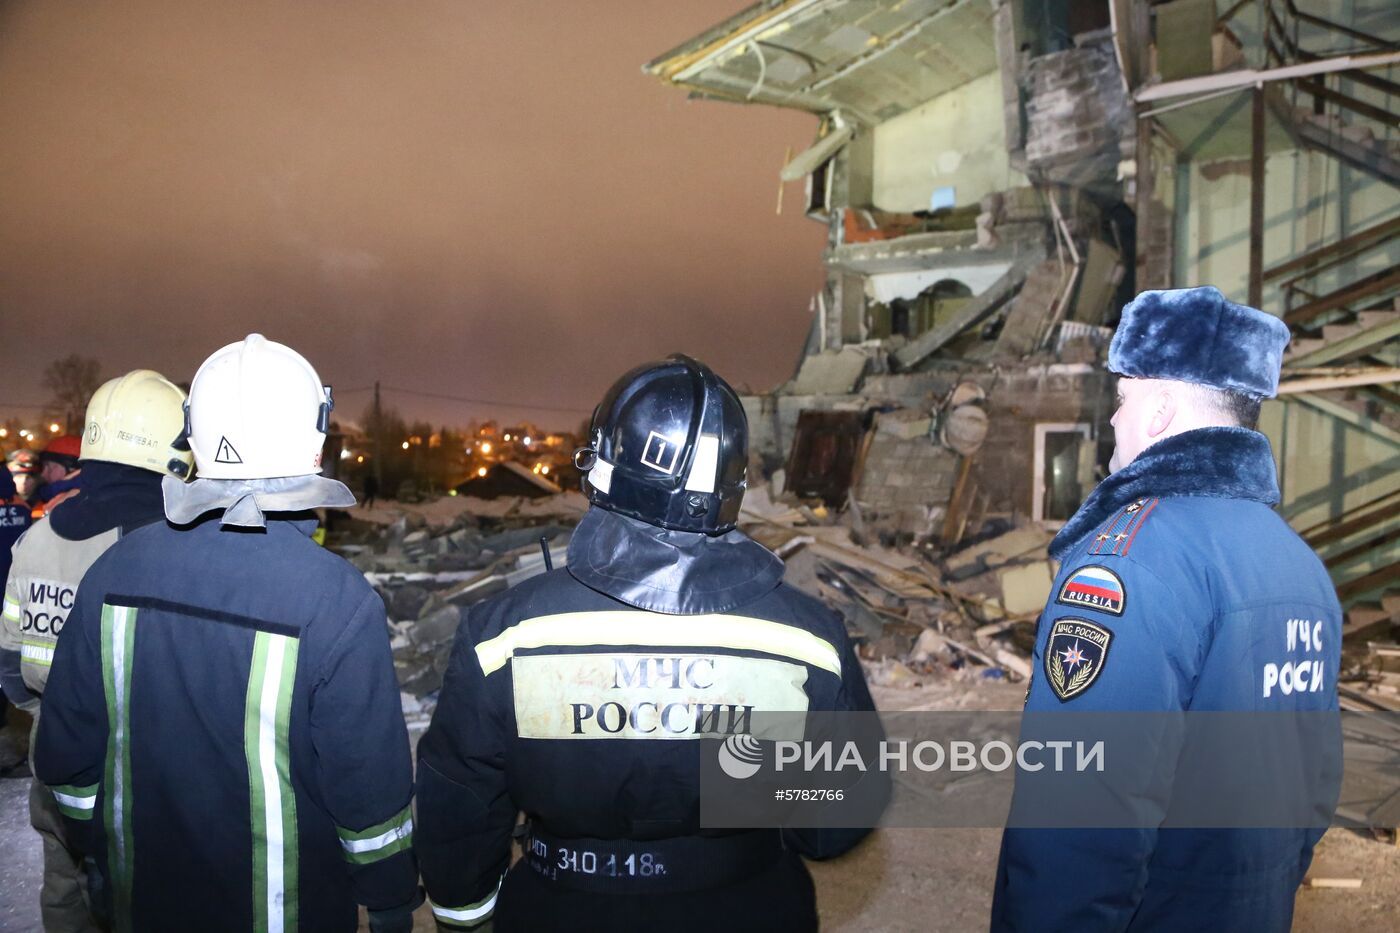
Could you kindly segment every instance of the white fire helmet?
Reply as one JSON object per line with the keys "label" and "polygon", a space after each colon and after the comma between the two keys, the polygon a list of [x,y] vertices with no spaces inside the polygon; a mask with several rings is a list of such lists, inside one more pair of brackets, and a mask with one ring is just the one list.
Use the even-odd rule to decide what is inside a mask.
{"label": "white fire helmet", "polygon": [[184,478],[190,475],[191,454],[177,447],[181,437],[185,392],[155,371],[139,369],[108,381],[98,388],[89,401],[79,459],[115,462]]}
{"label": "white fire helmet", "polygon": [[330,387],[323,385],[311,364],[295,350],[252,333],[245,340],[220,348],[201,365],[192,382],[187,408],[186,429],[200,479],[262,479],[308,475],[320,473],[322,450],[333,404]]}

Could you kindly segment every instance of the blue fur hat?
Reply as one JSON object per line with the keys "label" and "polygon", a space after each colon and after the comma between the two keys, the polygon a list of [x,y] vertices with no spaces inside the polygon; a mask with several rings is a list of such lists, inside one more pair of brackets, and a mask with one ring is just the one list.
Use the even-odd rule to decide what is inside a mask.
{"label": "blue fur hat", "polygon": [[1126,306],[1109,348],[1108,369],[1128,377],[1178,380],[1237,392],[1257,398],[1270,398],[1277,394],[1283,350],[1290,338],[1289,327],[1280,319],[1256,309],[1228,301],[1215,286],[1141,292]]}

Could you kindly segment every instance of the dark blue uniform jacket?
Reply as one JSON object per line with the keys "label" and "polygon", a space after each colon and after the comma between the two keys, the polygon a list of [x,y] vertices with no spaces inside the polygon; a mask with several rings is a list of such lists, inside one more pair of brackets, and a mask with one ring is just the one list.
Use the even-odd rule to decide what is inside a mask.
{"label": "dark blue uniform jacket", "polygon": [[[1271,508],[1279,499],[1269,442],[1261,434],[1237,428],[1208,428],[1161,440],[1100,485],[1052,543],[1051,554],[1064,562],[1039,625],[1026,711],[1336,711],[1342,617],[1332,583],[1319,559]],[[991,925],[994,931],[1226,930],[1287,931],[1295,895],[1322,829],[1150,829],[1008,829],[1004,835]],[[1319,811],[1330,815],[1336,797],[1316,802]],[[1260,772],[1249,779],[1265,783],[1281,777]]]}
{"label": "dark blue uniform jacket", "polygon": [[96,856],[107,884],[107,908],[118,930],[262,930],[351,931],[357,928],[356,902],[387,909],[413,900],[417,879],[411,848],[411,762],[381,600],[350,565],[310,541],[315,521],[269,520],[265,529],[225,529],[213,515],[189,527],[154,524],[125,536],[92,566],[79,589],[52,667],[34,756],[37,776],[53,788],[78,843]]}
{"label": "dark blue uniform jacket", "polygon": [[417,842],[423,879],[440,924],[469,929],[494,915],[495,929],[664,930],[796,930],[816,928],[814,891],[801,856],[828,857],[847,851],[867,830],[770,832],[775,857],[749,873],[689,891],[685,876],[717,867],[698,863],[671,866],[666,893],[648,893],[648,883],[619,862],[617,890],[580,888],[601,873],[569,864],[552,880],[520,861],[507,873],[517,811],[555,837],[598,841],[579,843],[587,860],[590,845],[606,850],[608,841],[673,840],[700,837],[699,755],[745,724],[745,710],[870,710],[874,707],[841,619],[815,600],[779,583],[782,563],[736,531],[729,542],[664,531],[594,508],[574,535],[567,568],[544,574],[471,609],[458,634],[433,722],[419,745]]}

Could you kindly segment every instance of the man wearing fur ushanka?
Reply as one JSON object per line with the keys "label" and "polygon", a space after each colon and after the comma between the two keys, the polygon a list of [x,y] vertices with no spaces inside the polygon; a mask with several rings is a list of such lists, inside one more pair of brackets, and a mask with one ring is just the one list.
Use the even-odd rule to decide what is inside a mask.
{"label": "man wearing fur ushanka", "polygon": [[[1288,329],[1279,318],[1229,301],[1214,286],[1140,293],[1125,309],[1110,348],[1108,368],[1119,376],[1111,471],[1053,540],[1049,551],[1062,565],[1039,623],[1026,721],[1049,711],[1155,713],[1193,712],[1290,713],[1336,710],[1342,615],[1332,583],[1319,559],[1272,508],[1281,500],[1270,443],[1255,427],[1262,400],[1276,395]],[[1289,930],[1295,893],[1335,804],[1335,786],[1319,780],[1310,801],[1322,824],[1172,821],[1169,814],[1216,794],[1215,787],[1186,801],[1184,759],[1163,754],[1141,768],[1142,786],[1103,785],[1104,812],[1128,800],[1151,817],[1138,824],[1087,820],[1070,828],[1028,828],[1014,819],[1003,838],[991,924],[993,930]],[[1292,776],[1260,768],[1234,771],[1245,789],[1275,787]],[[1016,794],[1020,803],[1036,776],[1020,775]],[[1327,770],[1335,747],[1319,749]]]}

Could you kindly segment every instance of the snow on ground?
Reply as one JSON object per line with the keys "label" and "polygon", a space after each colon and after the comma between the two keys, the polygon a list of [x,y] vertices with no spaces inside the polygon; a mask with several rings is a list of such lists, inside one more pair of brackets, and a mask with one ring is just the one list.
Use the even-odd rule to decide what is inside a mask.
{"label": "snow on ground", "polygon": [[582,517],[588,506],[587,499],[579,492],[569,491],[559,495],[530,499],[519,497],[504,497],[489,500],[472,497],[446,495],[420,503],[402,503],[392,499],[380,499],[370,508],[359,506],[346,510],[353,518],[387,526],[409,514],[422,516],[432,529],[449,526],[464,513],[484,518],[516,517],[530,519],[558,517],[576,520]]}

